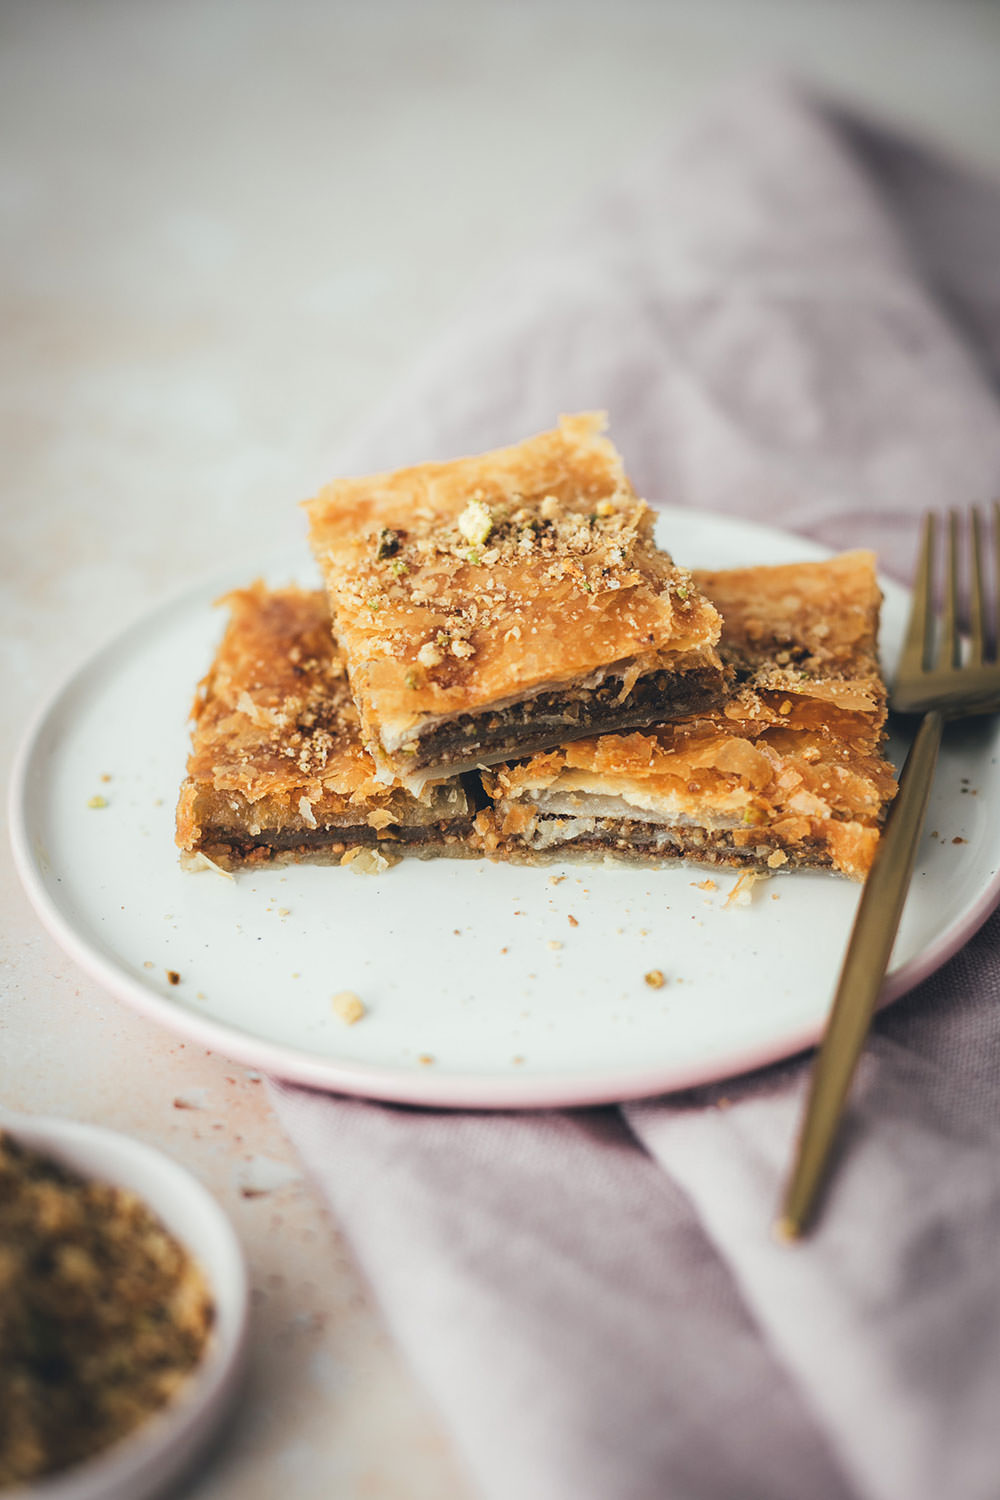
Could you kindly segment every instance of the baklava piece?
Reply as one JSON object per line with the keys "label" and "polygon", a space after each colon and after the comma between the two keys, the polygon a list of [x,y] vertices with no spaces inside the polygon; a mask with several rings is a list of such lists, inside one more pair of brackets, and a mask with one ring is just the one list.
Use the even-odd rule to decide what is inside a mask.
{"label": "baklava piece", "polygon": [[736,679],[723,706],[647,732],[586,739],[483,774],[492,808],[477,818],[477,832],[489,851],[519,859],[606,855],[648,861],[681,859],[767,871],[819,866],[861,879],[869,868],[896,782],[882,753],[887,699],[875,652],[880,598],[871,554],[858,552],[815,563],[695,574],[696,581],[724,616],[721,653]]}
{"label": "baklava piece", "polygon": [[467,854],[471,807],[458,779],[428,784],[420,797],[376,779],[374,763],[363,747],[343,665],[331,633],[329,608],[324,592],[289,588],[271,591],[259,582],[226,596],[231,617],[212,667],[200,686],[193,711],[192,749],[177,811],[177,841],[185,864],[197,866],[207,860],[227,870],[276,860],[345,863],[363,854],[362,867],[381,868],[396,854]]}
{"label": "baklava piece", "polygon": [[308,504],[311,544],[328,586],[336,632],[342,648],[365,739],[382,772],[417,788],[429,775],[454,774],[599,732],[647,725],[692,712],[721,698],[724,678],[716,648],[722,622],[690,577],[653,543],[653,513],[635,494],[599,416],[563,417],[557,429],[485,455],[332,483]]}

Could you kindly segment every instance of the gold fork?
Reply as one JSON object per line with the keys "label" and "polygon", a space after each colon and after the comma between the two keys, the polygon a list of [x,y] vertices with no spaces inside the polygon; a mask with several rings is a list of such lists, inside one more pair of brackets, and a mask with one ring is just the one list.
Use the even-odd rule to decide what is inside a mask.
{"label": "gold fork", "polygon": [[[989,609],[984,574],[984,525],[975,507],[965,528],[953,511],[947,517],[944,608],[939,622],[933,604],[939,526],[933,513],[925,517],[917,578],[902,652],[889,704],[895,713],[922,716],[901,775],[897,794],[860,900],[824,1036],[816,1059],[792,1168],[776,1230],[782,1238],[797,1238],[808,1227],[853,1073],[865,1041],[889,959],[913,869],[945,721],[1000,711],[1000,504],[994,504],[992,520],[996,603]],[[970,536],[969,631],[965,645],[959,627],[959,565],[960,531]]]}

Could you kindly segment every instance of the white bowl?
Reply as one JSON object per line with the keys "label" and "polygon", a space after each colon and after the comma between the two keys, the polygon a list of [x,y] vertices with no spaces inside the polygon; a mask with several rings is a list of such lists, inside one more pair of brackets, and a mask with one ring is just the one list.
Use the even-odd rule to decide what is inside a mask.
{"label": "white bowl", "polygon": [[138,1194],[197,1262],[209,1283],[215,1307],[214,1325],[202,1361],[174,1402],[142,1423],[134,1432],[90,1459],[21,1487],[3,1491],[3,1500],[146,1500],[176,1480],[201,1453],[221,1423],[237,1391],[245,1364],[248,1318],[248,1278],[240,1244],[225,1214],[204,1187],[172,1160],[149,1147],[109,1130],[64,1120],[23,1115],[0,1109],[0,1127],[26,1146],[55,1159],[85,1177],[99,1179]]}

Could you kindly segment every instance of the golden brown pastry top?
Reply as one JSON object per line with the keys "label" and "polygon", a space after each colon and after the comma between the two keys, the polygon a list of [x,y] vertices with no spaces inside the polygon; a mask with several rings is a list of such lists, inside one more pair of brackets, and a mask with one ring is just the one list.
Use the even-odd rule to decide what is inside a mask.
{"label": "golden brown pastry top", "polygon": [[329,587],[336,629],[366,727],[374,733],[387,724],[403,730],[427,716],[448,716],[522,696],[544,684],[570,683],[617,662],[649,657],[649,667],[713,664],[721,621],[684,572],[653,544],[651,511],[635,495],[598,415],[562,417],[557,428],[512,447],[475,457],[331,483],[308,504],[311,544]]}
{"label": "golden brown pastry top", "polygon": [[251,803],[265,797],[283,797],[340,803],[385,801],[393,791],[375,779],[374,764],[363,748],[342,659],[331,634],[328,602],[324,593],[292,587],[271,591],[260,581],[232,593],[219,602],[227,605],[231,616],[211,669],[199,686],[192,713],[195,723],[187,772],[192,780],[220,791],[234,791]]}
{"label": "golden brown pastry top", "polygon": [[695,572],[694,578],[723,615],[722,655],[739,670],[775,677],[783,672],[789,680],[880,679],[877,655],[877,627],[882,596],[876,578],[874,553],[856,550],[816,562]]}

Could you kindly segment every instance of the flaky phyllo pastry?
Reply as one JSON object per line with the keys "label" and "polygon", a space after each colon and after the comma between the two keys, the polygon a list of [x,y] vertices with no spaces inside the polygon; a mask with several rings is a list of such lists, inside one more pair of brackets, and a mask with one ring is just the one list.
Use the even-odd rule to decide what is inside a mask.
{"label": "flaky phyllo pastry", "polygon": [[719,699],[723,681],[718,652],[720,618],[686,573],[654,546],[652,512],[636,496],[599,417],[585,415],[561,419],[558,429],[482,456],[335,482],[308,503],[310,541],[328,587],[334,624],[360,716],[362,736],[385,778],[399,777],[415,791],[430,777],[458,773],[596,733],[646,725],[695,711]]}
{"label": "flaky phyllo pastry", "polygon": [[363,855],[362,863],[375,870],[390,862],[395,851],[421,854],[466,853],[471,809],[459,781],[428,783],[420,797],[376,779],[374,763],[363,747],[343,665],[331,631],[326,594],[291,588],[270,591],[260,582],[226,596],[231,616],[217,655],[196,696],[191,753],[177,811],[177,841],[188,864],[210,861],[227,869],[273,860],[306,859],[342,863]]}
{"label": "flaky phyllo pastry", "polygon": [[763,870],[827,867],[859,879],[868,871],[896,781],[882,753],[887,700],[875,653],[880,595],[871,554],[858,552],[823,562],[695,574],[695,580],[724,616],[721,654],[735,677],[724,705],[645,732],[582,739],[486,773],[482,777],[493,806],[477,818],[478,835],[495,855],[525,859],[579,854],[659,860],[677,858]]}

